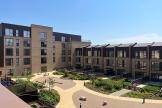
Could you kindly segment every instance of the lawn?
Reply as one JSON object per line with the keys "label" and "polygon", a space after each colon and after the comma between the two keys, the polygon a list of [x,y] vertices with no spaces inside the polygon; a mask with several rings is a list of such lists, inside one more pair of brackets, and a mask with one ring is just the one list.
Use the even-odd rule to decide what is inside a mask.
{"label": "lawn", "polygon": [[117,80],[107,79],[93,79],[95,80],[91,80],[90,82],[85,83],[85,85],[86,87],[95,91],[107,94],[112,93],[116,91],[120,90],[124,87],[126,87],[132,84],[124,79]]}

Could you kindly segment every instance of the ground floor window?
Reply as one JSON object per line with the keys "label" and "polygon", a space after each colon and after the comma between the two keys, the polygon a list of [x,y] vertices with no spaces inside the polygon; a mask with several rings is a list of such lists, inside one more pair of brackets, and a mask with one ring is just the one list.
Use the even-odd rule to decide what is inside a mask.
{"label": "ground floor window", "polygon": [[46,66],[42,66],[41,68],[41,72],[47,72],[47,67]]}

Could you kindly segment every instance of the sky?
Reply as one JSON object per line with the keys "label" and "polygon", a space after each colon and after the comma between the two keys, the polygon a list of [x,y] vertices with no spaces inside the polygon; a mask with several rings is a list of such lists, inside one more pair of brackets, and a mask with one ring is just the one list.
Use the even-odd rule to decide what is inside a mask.
{"label": "sky", "polygon": [[81,35],[83,40],[90,40],[94,44],[112,44],[116,43],[149,42],[162,42],[162,0],[0,0],[0,22],[10,23],[22,25],[30,26],[30,24],[35,24],[48,26],[53,27],[54,32],[61,32]]}

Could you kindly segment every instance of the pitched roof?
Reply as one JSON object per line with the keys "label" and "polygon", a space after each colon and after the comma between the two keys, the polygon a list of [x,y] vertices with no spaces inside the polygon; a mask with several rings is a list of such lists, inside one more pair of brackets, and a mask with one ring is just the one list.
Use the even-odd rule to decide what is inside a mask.
{"label": "pitched roof", "polygon": [[105,47],[107,48],[111,48],[116,47],[122,44],[111,44]]}
{"label": "pitched roof", "polygon": [[153,42],[152,46],[162,46],[162,42]]}
{"label": "pitched roof", "polygon": [[154,43],[137,43],[137,44],[133,46],[135,47],[145,47],[150,46]]}
{"label": "pitched roof", "polygon": [[125,44],[121,44],[117,47],[128,47],[133,46],[137,43],[129,43]]}

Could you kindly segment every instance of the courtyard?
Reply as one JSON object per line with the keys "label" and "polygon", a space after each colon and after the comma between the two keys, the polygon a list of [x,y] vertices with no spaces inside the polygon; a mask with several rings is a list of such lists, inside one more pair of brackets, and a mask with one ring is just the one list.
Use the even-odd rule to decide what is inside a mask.
{"label": "courtyard", "polygon": [[[162,102],[161,100],[154,100],[146,99],[144,104],[142,104],[142,99],[131,98],[127,97],[122,97],[116,96],[109,94],[103,94],[89,89],[84,86],[84,83],[89,81],[87,80],[72,80],[64,78],[61,78],[61,75],[53,75],[52,71],[47,74],[49,75],[44,75],[44,73],[39,74],[35,74],[35,76],[30,79],[30,81],[37,82],[48,82],[49,77],[50,78],[54,79],[55,83],[53,89],[54,89],[59,92],[60,97],[60,101],[56,106],[56,108],[79,108],[81,104],[81,108],[116,108],[120,107],[127,108],[149,108],[161,108]],[[82,96],[86,97],[87,100],[86,101],[82,101],[78,99]],[[108,104],[104,106],[102,105],[104,101]]]}

